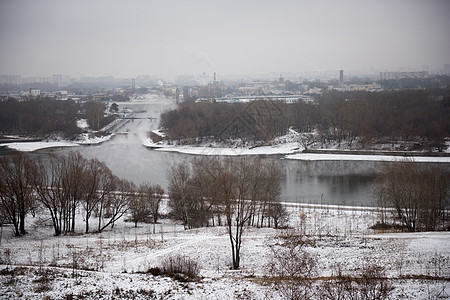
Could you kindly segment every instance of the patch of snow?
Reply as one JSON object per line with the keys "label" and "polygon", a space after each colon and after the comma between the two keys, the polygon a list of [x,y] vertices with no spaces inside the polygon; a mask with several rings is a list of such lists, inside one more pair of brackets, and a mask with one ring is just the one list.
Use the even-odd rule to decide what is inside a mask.
{"label": "patch of snow", "polygon": [[160,129],[155,129],[157,130],[152,130],[153,133],[161,137],[166,137],[166,133]]}
{"label": "patch of snow", "polygon": [[98,137],[92,134],[86,133],[84,133],[78,136],[76,143],[80,145],[88,145],[99,144],[109,140],[115,135],[113,134],[106,135],[104,136]]}
{"label": "patch of snow", "polygon": [[295,153],[297,154],[286,155],[285,158],[288,159],[304,160],[311,161],[319,161],[328,160],[339,161],[344,160],[367,161],[398,161],[406,159],[409,159],[416,162],[421,162],[446,163],[450,162],[450,157],[439,157],[417,156],[399,156],[377,155],[367,155],[345,154],[334,154],[304,153]]}
{"label": "patch of snow", "polygon": [[84,129],[88,128],[89,126],[87,122],[87,119],[78,119],[76,123],[79,128]]}
{"label": "patch of snow", "polygon": [[18,151],[27,152],[31,152],[43,149],[50,148],[69,147],[73,147],[78,146],[78,144],[68,141],[43,141],[39,142],[28,142],[8,143],[0,144],[0,146],[4,146]]}
{"label": "patch of snow", "polygon": [[253,148],[245,147],[238,147],[234,148],[224,147],[193,146],[187,146],[167,145],[156,144],[152,145],[147,142],[144,145],[151,147],[155,146],[155,150],[162,151],[171,152],[175,152],[187,154],[200,155],[219,155],[228,156],[251,155],[281,155],[292,154],[298,151],[298,143],[290,143],[280,144],[269,146],[251,147]]}
{"label": "patch of snow", "polygon": [[143,140],[143,144],[145,147],[152,148],[160,148],[164,147],[161,142],[157,143],[154,143],[151,138],[148,137]]}

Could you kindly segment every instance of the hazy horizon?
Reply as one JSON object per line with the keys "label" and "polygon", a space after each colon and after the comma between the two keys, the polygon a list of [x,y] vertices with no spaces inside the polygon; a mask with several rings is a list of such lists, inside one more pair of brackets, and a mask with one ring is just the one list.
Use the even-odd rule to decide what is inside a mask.
{"label": "hazy horizon", "polygon": [[322,72],[337,70],[395,71],[402,67],[422,68],[425,64],[431,71],[443,69],[444,64],[450,64],[450,17],[450,1],[441,0],[353,1],[231,1],[88,1],[26,0],[14,1],[0,0],[0,74],[19,74],[23,76],[39,76],[53,74],[129,77],[145,74],[163,76],[206,73],[228,74]]}

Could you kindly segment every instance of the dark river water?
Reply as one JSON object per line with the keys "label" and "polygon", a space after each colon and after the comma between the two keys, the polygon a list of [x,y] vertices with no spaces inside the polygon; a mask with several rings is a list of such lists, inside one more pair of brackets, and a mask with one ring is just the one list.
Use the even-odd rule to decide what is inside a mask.
{"label": "dark river water", "polygon": [[[282,191],[281,200],[287,202],[348,205],[357,206],[373,206],[377,203],[373,200],[372,193],[373,184],[378,168],[385,162],[363,161],[311,161],[289,160],[278,157],[266,156],[262,159],[275,160],[279,164],[282,176]],[[53,149],[52,153],[63,154],[69,151],[78,151],[87,158],[96,158],[106,163],[115,174],[139,184],[143,182],[157,183],[167,190],[167,182],[166,175],[169,168],[175,164],[185,160],[189,161],[196,156],[184,154],[151,150],[142,145],[143,139],[149,130],[158,128],[159,120],[140,119],[128,122],[120,131],[129,134],[118,134],[109,141],[99,145],[77,147],[68,149]],[[119,103],[119,107],[126,106],[138,112],[139,116],[159,117],[160,113],[175,106],[172,100],[154,96],[152,98],[136,103]],[[44,156],[48,154],[42,152],[34,155]]]}

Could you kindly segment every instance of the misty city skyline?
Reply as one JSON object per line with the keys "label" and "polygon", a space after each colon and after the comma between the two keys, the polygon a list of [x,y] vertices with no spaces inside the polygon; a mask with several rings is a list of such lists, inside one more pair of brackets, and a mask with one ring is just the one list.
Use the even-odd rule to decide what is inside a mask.
{"label": "misty city skyline", "polygon": [[440,71],[450,60],[450,21],[448,17],[450,2],[437,0],[429,1],[284,1],[280,2],[262,1],[226,1],[221,2],[203,1],[16,1],[0,1],[0,74],[17,74],[27,77],[57,74],[96,76],[134,77],[145,74],[160,76],[175,76],[183,74],[217,73],[223,75],[318,72],[332,72],[340,69],[364,71],[371,74],[380,71],[395,71],[405,67],[420,69],[426,66],[430,72]]}

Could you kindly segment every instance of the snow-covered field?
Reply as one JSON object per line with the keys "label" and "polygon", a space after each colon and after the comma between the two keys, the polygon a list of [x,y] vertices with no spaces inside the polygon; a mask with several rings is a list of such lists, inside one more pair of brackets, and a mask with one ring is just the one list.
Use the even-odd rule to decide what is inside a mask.
{"label": "snow-covered field", "polygon": [[[156,225],[156,234],[152,233],[153,225],[140,223],[136,229],[132,223],[120,222],[113,229],[100,233],[83,234],[83,221],[78,219],[77,235],[54,237],[47,219],[29,217],[28,235],[16,239],[10,227],[4,227],[1,241],[0,294],[2,299],[62,299],[67,298],[114,299],[283,299],[276,289],[263,279],[268,275],[267,267],[271,257],[270,245],[275,244],[274,237],[282,230],[248,227],[244,235],[242,252],[241,271],[230,271],[231,257],[230,243],[225,227],[211,227],[187,230],[175,222],[165,219]],[[361,270],[369,262],[383,267],[395,288],[389,299],[432,299],[438,295],[449,298],[450,292],[450,232],[400,233],[378,233],[368,228],[377,221],[375,208],[359,208],[328,206],[296,205],[291,204],[289,208],[290,216],[289,225],[309,236],[314,243],[305,249],[318,258],[319,276],[330,276],[338,264],[348,274]],[[151,267],[158,267],[166,256],[180,254],[199,262],[201,279],[193,282],[182,282],[168,277],[151,275],[145,272]]]}

